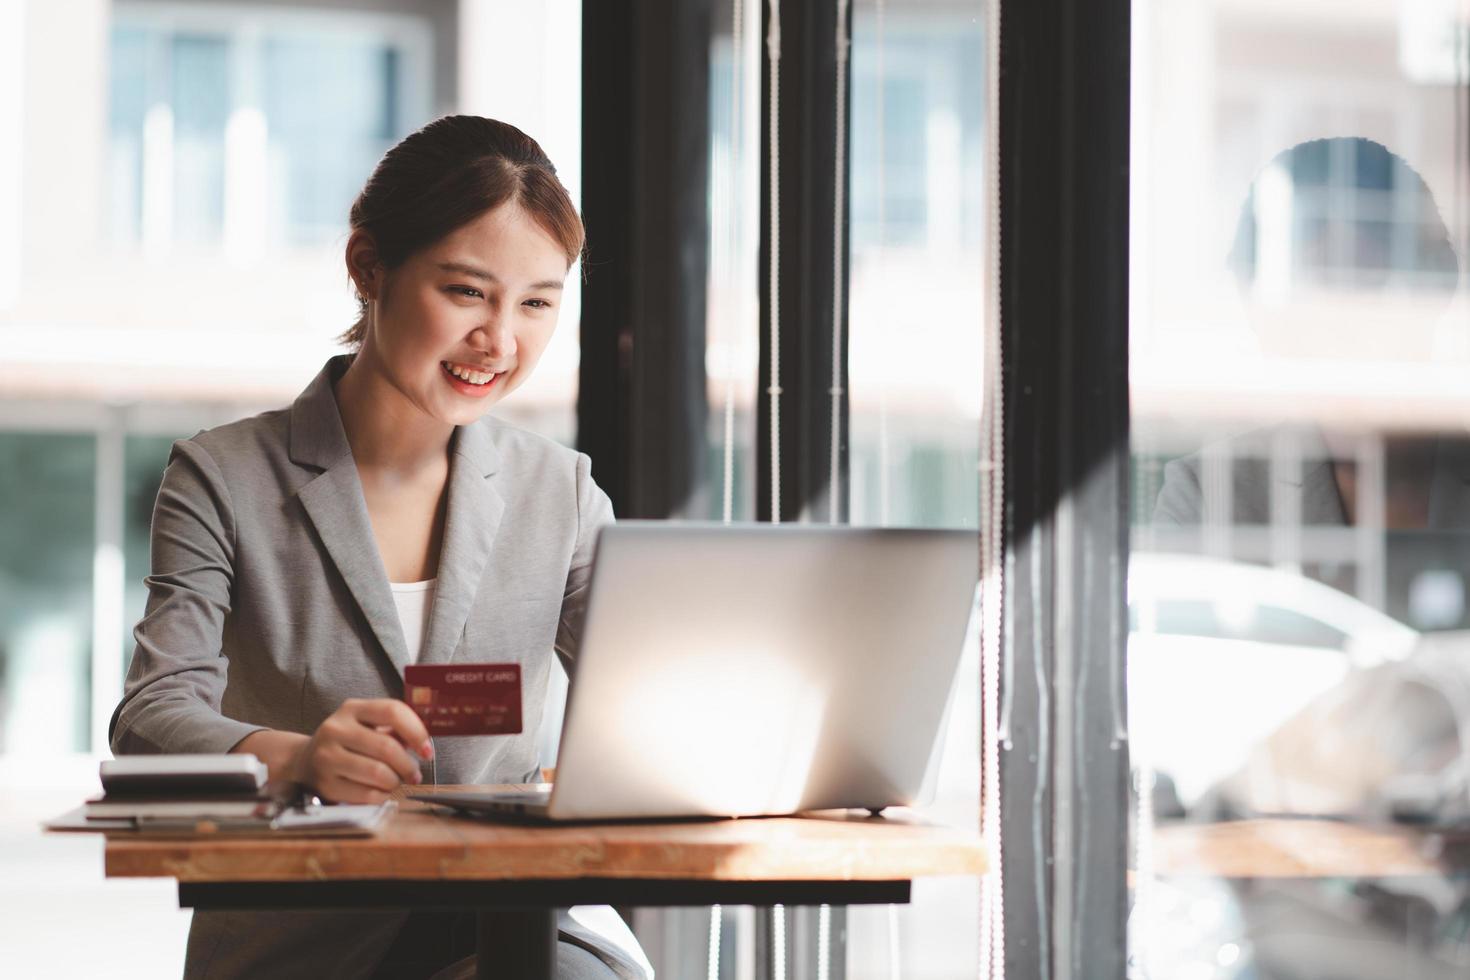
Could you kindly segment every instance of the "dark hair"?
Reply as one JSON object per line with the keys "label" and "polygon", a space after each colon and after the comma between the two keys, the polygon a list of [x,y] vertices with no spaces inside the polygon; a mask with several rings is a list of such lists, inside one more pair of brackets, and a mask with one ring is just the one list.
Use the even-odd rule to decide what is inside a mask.
{"label": "dark hair", "polygon": [[1258,173],[1242,206],[1227,263],[1242,286],[1254,280],[1257,270],[1256,239],[1256,193],[1263,173],[1277,166],[1284,171],[1302,205],[1294,209],[1291,247],[1293,272],[1326,284],[1381,288],[1394,279],[1415,288],[1453,291],[1459,280],[1459,259],[1444,220],[1427,183],[1410,164],[1381,144],[1363,137],[1338,137],[1302,142],[1279,153]]}
{"label": "dark hair", "polygon": [[[514,126],[479,116],[453,115],[437,119],[400,141],[383,156],[350,210],[350,229],[367,231],[374,240],[381,263],[389,270],[461,227],[510,200],[522,206],[565,251],[569,267],[581,256],[585,240],[583,223],[548,157],[536,141]],[[359,318],[338,341],[359,348],[366,333],[367,303],[359,293]]]}

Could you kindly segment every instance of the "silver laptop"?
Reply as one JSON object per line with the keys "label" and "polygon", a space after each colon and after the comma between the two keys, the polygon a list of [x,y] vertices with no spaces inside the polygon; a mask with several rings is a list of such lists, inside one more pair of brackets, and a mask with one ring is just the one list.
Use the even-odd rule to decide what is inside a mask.
{"label": "silver laptop", "polygon": [[978,538],[975,532],[787,525],[721,525],[627,521],[603,529],[598,541],[584,629],[563,725],[555,784],[545,792],[422,794],[414,797],[464,810],[552,820],[774,815],[828,808],[880,808],[926,802],[932,795],[942,731],[971,611],[978,575]]}

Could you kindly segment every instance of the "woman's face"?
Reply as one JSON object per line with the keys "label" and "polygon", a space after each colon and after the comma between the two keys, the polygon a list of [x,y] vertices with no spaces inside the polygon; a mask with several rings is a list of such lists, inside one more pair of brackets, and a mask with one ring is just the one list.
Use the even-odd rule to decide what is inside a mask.
{"label": "woman's face", "polygon": [[492,405],[521,385],[534,369],[556,326],[568,265],[565,252],[534,218],[515,203],[510,201],[457,230],[385,274],[380,266],[369,331],[362,350],[396,389],[423,412],[452,426],[474,422]]}

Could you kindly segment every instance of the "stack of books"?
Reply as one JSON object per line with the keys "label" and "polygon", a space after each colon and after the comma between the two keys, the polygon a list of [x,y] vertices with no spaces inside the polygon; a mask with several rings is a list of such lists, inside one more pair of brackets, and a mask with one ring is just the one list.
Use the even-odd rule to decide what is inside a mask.
{"label": "stack of books", "polygon": [[175,755],[133,756],[101,762],[100,773],[104,794],[85,802],[83,812],[88,821],[129,821],[139,826],[160,823],[198,824],[204,822],[270,822],[289,803],[285,797],[266,791],[267,769],[255,756],[247,754],[224,755]]}
{"label": "stack of books", "polygon": [[223,834],[246,835],[358,837],[375,835],[397,808],[393,798],[376,805],[320,805],[301,787],[287,784],[277,792],[267,786],[268,768],[253,754],[215,755],[138,755],[103,761],[98,769],[104,793],[42,824],[52,832],[124,832],[137,836],[192,837]]}

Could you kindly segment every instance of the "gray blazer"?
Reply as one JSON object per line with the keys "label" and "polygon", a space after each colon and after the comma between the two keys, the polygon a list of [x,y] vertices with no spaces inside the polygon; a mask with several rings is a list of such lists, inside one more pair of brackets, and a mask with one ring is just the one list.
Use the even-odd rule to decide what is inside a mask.
{"label": "gray blazer", "polygon": [[[309,734],[347,698],[400,697],[407,649],[332,388],[352,356],[333,356],[290,407],[231,423],[174,443],[154,510],[146,612],[134,631],[137,645],[109,734],[114,753],[223,753],[262,727]],[[542,719],[553,648],[570,669],[579,638],[596,532],[614,518],[608,498],[592,481],[588,456],[489,418],[454,430],[444,538],[421,663],[519,662],[522,669],[524,730],[518,737],[437,739],[437,780],[442,783],[524,782],[537,772],[536,734]],[[299,914],[200,913],[195,916],[187,953],[186,976],[361,976],[369,974],[394,938],[405,912]]]}
{"label": "gray blazer", "polygon": [[[1329,450],[1319,431],[1313,427],[1299,431],[1301,464],[1297,469],[1273,475],[1271,467],[1272,441],[1281,426],[1247,432],[1226,441],[1220,448],[1228,451],[1230,515],[1221,517],[1224,523],[1238,525],[1265,525],[1271,523],[1271,493],[1299,495],[1302,525],[1344,526],[1347,518],[1334,480]],[[1169,461],[1164,468],[1164,480],[1155,505],[1154,523],[1164,525],[1196,525],[1204,523],[1206,490],[1204,453],[1195,453]]]}
{"label": "gray blazer", "polygon": [[[1271,523],[1271,494],[1299,495],[1300,523],[1304,526],[1346,527],[1347,519],[1333,474],[1331,454],[1320,429],[1308,425],[1294,432],[1301,460],[1298,469],[1273,474],[1270,463],[1274,438],[1286,428],[1278,426],[1253,431],[1231,438],[1222,447],[1230,458],[1229,485],[1230,515],[1220,515],[1221,522],[1230,525],[1267,525]],[[1444,441],[1438,449],[1429,490],[1428,528],[1432,530],[1470,530],[1470,457],[1463,442]],[[1169,461],[1165,466],[1163,484],[1157,498],[1153,518],[1155,524],[1190,526],[1204,524],[1207,492],[1203,453],[1195,453]]]}

